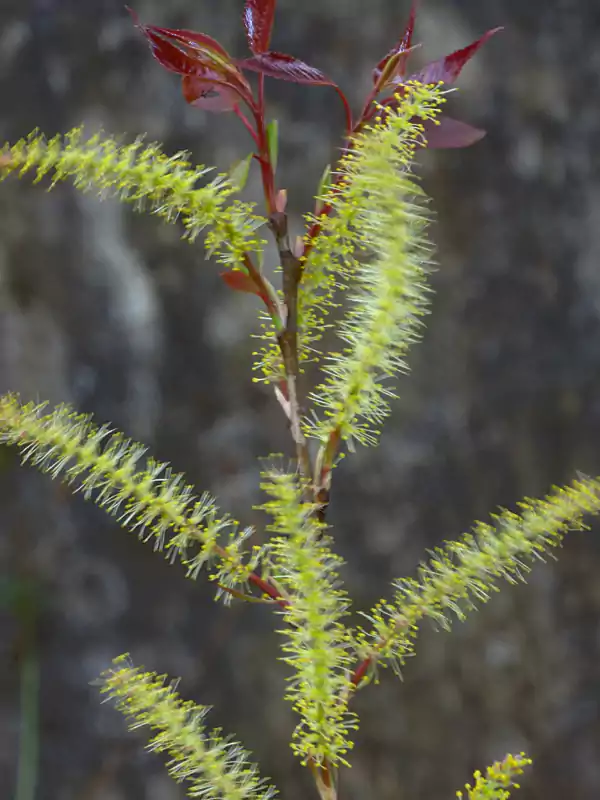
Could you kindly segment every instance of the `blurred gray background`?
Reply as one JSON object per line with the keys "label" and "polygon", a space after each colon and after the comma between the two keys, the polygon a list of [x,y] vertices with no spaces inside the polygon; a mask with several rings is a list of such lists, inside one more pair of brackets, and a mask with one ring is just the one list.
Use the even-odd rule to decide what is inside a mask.
{"label": "blurred gray background", "polygon": [[[452,114],[488,129],[488,136],[472,149],[428,154],[423,173],[439,219],[434,231],[441,266],[434,278],[436,297],[425,342],[411,354],[412,369],[379,448],[348,457],[337,472],[331,514],[356,608],[366,608],[385,593],[390,579],[412,573],[426,549],[463,532],[472,520],[583,473],[600,474],[600,3],[590,0],[423,0],[416,36],[428,58],[437,58],[499,24],[507,26],[465,70]],[[26,730],[20,800],[28,800],[40,749],[35,800],[171,800],[183,795],[110,705],[101,705],[93,680],[115,655],[128,650],[136,663],[180,677],[185,696],[215,706],[211,720],[240,736],[289,800],[314,797],[314,789],[286,746],[294,720],[282,700],[285,670],[277,661],[276,619],[267,607],[217,606],[205,581],[192,582],[90,505],[34,471],[18,467],[14,454],[3,447],[0,458],[0,798],[15,798],[20,725]],[[286,427],[271,393],[250,381],[252,334],[258,330],[256,298],[228,291],[200,248],[180,241],[178,228],[62,185],[50,194],[13,177],[0,186],[0,389],[54,402],[65,400],[140,439],[247,523],[263,521],[250,507],[259,502],[257,456],[289,451]],[[473,771],[510,751],[527,750],[537,762],[523,782],[522,800],[589,800],[600,797],[600,529],[569,537],[556,562],[536,566],[527,586],[508,587],[450,635],[425,629],[401,683],[389,673],[357,699],[362,722],[351,770],[342,774],[342,800],[429,800],[451,798]],[[210,116],[184,105],[177,78],[156,65],[118,0],[0,0],[0,140],[14,141],[36,127],[51,135],[81,123],[132,139],[143,131],[170,150],[189,149],[197,162],[226,166],[249,151],[248,137],[234,118]],[[279,0],[274,46],[315,64],[339,81],[357,108],[368,86],[372,66],[390,47],[406,22],[409,0]],[[268,97],[281,129],[280,180],[289,190],[295,219],[309,207],[316,182],[339,142],[343,113],[332,90],[268,82]],[[137,0],[135,7],[145,21],[207,31],[240,56],[246,52],[239,0]]]}

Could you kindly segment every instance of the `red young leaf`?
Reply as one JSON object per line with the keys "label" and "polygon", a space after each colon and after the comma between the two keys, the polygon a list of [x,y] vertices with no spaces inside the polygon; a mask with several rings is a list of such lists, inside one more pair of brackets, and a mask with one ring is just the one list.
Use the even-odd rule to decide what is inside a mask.
{"label": "red young leaf", "polygon": [[424,134],[426,138],[426,146],[433,149],[452,148],[460,148],[469,146],[477,142],[485,136],[485,131],[465,123],[443,115],[439,119],[439,124],[435,124],[430,120],[423,122]]}
{"label": "red young leaf", "polygon": [[206,34],[183,29],[178,29],[162,28],[154,26],[145,26],[153,29],[154,32],[168,39],[173,39],[177,41],[186,48],[194,50],[209,50],[219,55],[227,61],[231,61],[231,57],[218,41]]}
{"label": "red young leaf", "polygon": [[243,101],[249,105],[253,103],[252,93],[249,85],[224,48],[215,40],[205,34],[183,29],[173,29],[141,24],[136,13],[129,9],[135,24],[149,41],[154,56],[163,67],[184,77],[183,92],[188,103],[207,110],[219,111],[232,110],[238,101]]}
{"label": "red young leaf", "polygon": [[208,73],[204,75],[184,75],[182,82],[183,95],[186,101],[191,105],[206,111],[221,112],[233,110],[240,100],[237,88],[221,80],[217,76],[207,77]]}
{"label": "red young leaf", "polygon": [[403,35],[397,47],[397,52],[403,54],[401,59],[400,70],[404,72],[408,52],[412,46],[412,40],[414,29],[418,0],[413,0],[407,24]]}
{"label": "red young leaf", "polygon": [[421,70],[405,80],[414,80],[426,84],[437,83],[441,81],[447,84],[453,83],[459,75],[465,65],[475,54],[480,47],[493,35],[504,28],[498,27],[487,32],[477,40],[466,47],[456,51],[443,58],[428,64]]}
{"label": "red young leaf", "polygon": [[257,295],[265,301],[265,296],[258,290],[256,285],[254,282],[248,275],[241,271],[240,270],[222,272],[220,275],[223,281],[233,290],[249,293]]}
{"label": "red young leaf", "polygon": [[[412,120],[423,126],[423,145],[428,148],[435,149],[467,147],[477,142],[485,136],[485,131],[442,114],[438,119],[437,123],[431,120],[424,121],[417,119]],[[376,115],[385,121],[386,112],[393,112],[402,106],[403,87],[400,87],[400,91],[385,100],[379,105],[374,107],[366,118],[367,123]]]}
{"label": "red young leaf", "polygon": [[266,52],[268,50],[274,19],[276,0],[246,0],[243,18],[249,45],[251,52],[255,55]]}
{"label": "red young leaf", "polygon": [[385,82],[398,75],[404,74],[409,51],[411,50],[418,0],[413,0],[407,24],[400,40],[378,64],[373,73],[373,83],[381,88]]}
{"label": "red young leaf", "polygon": [[148,28],[141,28],[149,42],[154,56],[162,66],[171,71],[181,75],[190,75],[198,72],[199,68],[207,69],[211,64],[205,61],[199,62],[197,56],[192,57],[188,55],[181,49],[170,42],[160,37]]}
{"label": "red young leaf", "polygon": [[250,58],[237,62],[239,67],[260,73],[278,79],[304,84],[327,85],[332,86],[336,85],[319,70],[292,56],[282,53],[271,51],[257,54]]}
{"label": "red young leaf", "polygon": [[173,39],[177,41],[182,45],[194,49],[208,49],[219,55],[225,60],[231,62],[231,58],[225,49],[213,38],[205,34],[183,29],[173,29],[147,25],[140,22],[139,15],[135,11],[128,6],[125,7],[132,17],[135,26],[137,27],[147,36],[148,30],[165,39]]}
{"label": "red young leaf", "polygon": [[162,66],[181,75],[200,74],[210,71],[243,89],[249,88],[246,82],[225,49],[211,37],[204,34],[186,30],[172,29],[142,24],[135,13],[130,10],[135,23],[149,41],[155,56]]}

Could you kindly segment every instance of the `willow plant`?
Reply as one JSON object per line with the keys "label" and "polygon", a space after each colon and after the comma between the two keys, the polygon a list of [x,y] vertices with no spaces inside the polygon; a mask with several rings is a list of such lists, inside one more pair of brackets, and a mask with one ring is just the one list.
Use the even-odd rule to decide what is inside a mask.
{"label": "willow plant", "polygon": [[[341,580],[342,567],[327,514],[333,475],[340,458],[358,445],[376,445],[411,346],[419,340],[428,308],[433,252],[427,233],[432,214],[414,167],[423,147],[463,147],[479,141],[484,132],[446,116],[445,101],[464,65],[498,29],[491,30],[470,45],[411,73],[407,65],[413,44],[416,2],[399,40],[373,70],[371,90],[356,115],[341,89],[318,69],[269,47],[277,0],[246,0],[243,17],[251,55],[236,59],[207,34],[147,25],[130,13],[159,64],[181,77],[184,99],[197,109],[234,113],[246,129],[254,150],[225,174],[213,175],[206,166],[190,164],[186,153],[169,154],[140,138],[130,144],[106,135],[87,136],[81,128],[49,139],[37,131],[0,151],[0,171],[54,184],[70,179],[78,189],[115,197],[178,225],[192,243],[198,239],[223,268],[222,277],[228,289],[256,294],[263,306],[262,343],[256,355],[255,378],[271,388],[292,438],[288,470],[267,469],[261,477],[268,534],[262,547],[249,546],[252,529],[237,522],[206,493],[198,495],[181,474],[149,457],[145,447],[69,408],[25,402],[13,394],[0,398],[0,441],[17,447],[23,458],[100,505],[124,527],[183,565],[191,579],[203,573],[216,584],[218,600],[268,602],[280,616],[281,648],[289,676],[286,696],[298,717],[290,745],[302,764],[311,770],[321,800],[338,799],[338,770],[348,766],[358,718],[353,705],[355,695],[375,683],[386,666],[398,671],[413,650],[420,625],[426,619],[446,628],[488,599],[501,581],[522,581],[531,564],[560,543],[567,530],[583,527],[584,514],[600,512],[600,479],[581,478],[541,499],[522,501],[519,513],[503,511],[430,555],[413,578],[400,578],[376,607],[362,614],[364,626],[349,625],[350,600]],[[262,777],[245,749],[228,735],[206,726],[207,707],[182,700],[169,678],[138,668],[123,654],[102,675],[102,692],[115,700],[133,728],[149,728],[149,748],[167,754],[169,772],[194,797],[236,800],[274,797],[277,791]],[[266,116],[266,78],[330,87],[342,101],[346,126],[339,161],[325,170],[302,236],[293,240],[288,229],[287,192],[277,182],[277,123]],[[505,756],[456,795],[474,800],[507,798],[529,760],[521,754]],[[265,208],[239,199],[252,164],[260,169]],[[262,271],[262,252],[269,234],[276,241],[280,267],[276,284]],[[310,393],[305,391],[305,366],[314,361],[321,377]],[[329,351],[321,334],[329,327],[340,343]]]}

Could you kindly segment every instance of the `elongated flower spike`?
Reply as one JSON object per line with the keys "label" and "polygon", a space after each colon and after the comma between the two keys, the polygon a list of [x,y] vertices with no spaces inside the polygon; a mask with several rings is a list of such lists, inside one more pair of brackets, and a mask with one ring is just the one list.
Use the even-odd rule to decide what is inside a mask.
{"label": "elongated flower spike", "polygon": [[425,235],[429,217],[423,193],[412,172],[415,150],[422,143],[424,123],[438,120],[445,99],[442,87],[411,84],[398,109],[362,129],[353,140],[353,148],[346,153],[339,166],[340,181],[326,198],[334,213],[321,219],[322,233],[314,243],[304,274],[304,290],[299,309],[299,342],[305,351],[319,340],[323,317],[334,300],[322,290],[324,286],[332,291],[349,286],[348,311],[336,325],[340,348],[328,354],[323,364],[324,379],[309,397],[323,411],[306,420],[305,433],[321,441],[326,464],[333,441],[376,445],[380,424],[390,411],[389,400],[395,395],[388,380],[408,369],[405,358],[412,344],[418,341],[428,303],[427,277],[431,267],[431,247]]}
{"label": "elongated flower spike", "polygon": [[278,792],[261,776],[248,751],[231,736],[224,734],[220,728],[209,729],[206,725],[206,717],[211,707],[183,700],[176,691],[177,683],[164,676],[132,666],[127,653],[114,660],[112,669],[105,671],[97,682],[106,698],[114,700],[117,708],[127,718],[130,730],[144,729],[151,735],[146,749],[167,756],[167,769],[172,778],[184,788],[187,796],[212,800],[274,800]]}
{"label": "elongated flower spike", "polygon": [[523,752],[517,755],[507,754],[502,761],[498,761],[486,769],[485,775],[478,770],[473,774],[474,783],[465,785],[465,792],[459,790],[456,794],[457,800],[508,800],[511,794],[511,789],[521,788],[517,781],[527,766],[531,765],[532,761]]}

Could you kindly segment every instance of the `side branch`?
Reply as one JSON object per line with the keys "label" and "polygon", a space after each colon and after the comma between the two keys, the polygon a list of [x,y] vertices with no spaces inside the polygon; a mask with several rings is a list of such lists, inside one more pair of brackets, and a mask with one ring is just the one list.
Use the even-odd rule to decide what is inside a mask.
{"label": "side branch", "polygon": [[243,264],[247,271],[250,278],[254,283],[256,287],[258,296],[262,299],[271,318],[275,326],[278,331],[283,328],[283,315],[281,306],[276,293],[272,285],[257,268],[252,260],[250,253],[245,253],[243,257]]}

